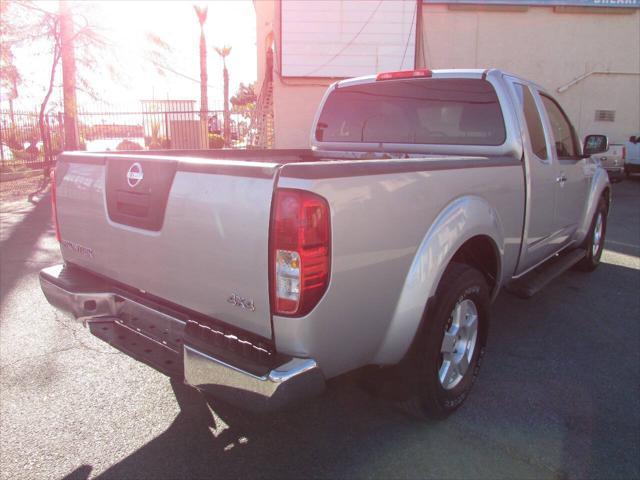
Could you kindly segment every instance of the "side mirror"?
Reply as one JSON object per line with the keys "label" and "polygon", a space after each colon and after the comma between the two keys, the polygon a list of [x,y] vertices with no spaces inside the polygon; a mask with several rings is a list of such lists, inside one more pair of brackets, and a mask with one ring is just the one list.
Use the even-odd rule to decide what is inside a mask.
{"label": "side mirror", "polygon": [[608,150],[609,144],[607,135],[602,135],[592,134],[585,137],[583,149],[583,153],[585,157],[605,152]]}

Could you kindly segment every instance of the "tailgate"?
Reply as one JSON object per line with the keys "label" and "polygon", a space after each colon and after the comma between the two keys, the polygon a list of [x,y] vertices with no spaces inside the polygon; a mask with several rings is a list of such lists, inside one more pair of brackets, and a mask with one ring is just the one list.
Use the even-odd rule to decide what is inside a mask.
{"label": "tailgate", "polygon": [[271,334],[268,264],[268,244],[270,211],[277,164],[226,160],[201,160],[189,158],[75,153],[60,155],[56,169],[58,221],[61,237],[61,250],[65,260],[104,276],[168,301],[268,338]]}

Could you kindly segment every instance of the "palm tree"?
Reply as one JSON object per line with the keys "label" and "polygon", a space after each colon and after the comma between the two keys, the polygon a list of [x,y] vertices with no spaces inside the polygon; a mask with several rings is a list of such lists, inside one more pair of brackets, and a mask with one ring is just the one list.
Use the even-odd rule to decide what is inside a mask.
{"label": "palm tree", "polygon": [[196,14],[200,25],[200,43],[199,47],[200,57],[200,74],[201,100],[200,117],[203,133],[206,139],[208,113],[207,84],[207,68],[206,45],[204,31],[204,24],[207,18],[208,7],[204,6],[193,5]]}
{"label": "palm tree", "polygon": [[223,61],[223,71],[224,93],[224,137],[225,145],[229,147],[230,141],[230,123],[229,100],[229,82],[228,71],[226,65],[226,58],[230,53],[232,47],[226,45],[222,47],[215,47],[216,52],[219,54]]}

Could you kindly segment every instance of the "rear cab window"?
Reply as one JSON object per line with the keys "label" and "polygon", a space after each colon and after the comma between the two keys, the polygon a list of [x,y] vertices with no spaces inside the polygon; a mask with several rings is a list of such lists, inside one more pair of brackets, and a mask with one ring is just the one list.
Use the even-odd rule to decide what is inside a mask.
{"label": "rear cab window", "polygon": [[541,94],[540,97],[547,113],[553,136],[556,153],[559,158],[573,158],[578,154],[579,150],[577,137],[575,131],[568,118],[557,102],[545,94]]}
{"label": "rear cab window", "polygon": [[328,96],[316,126],[315,139],[320,142],[467,145],[498,146],[505,142],[506,132],[502,111],[494,88],[488,81],[481,79],[428,78],[424,79],[390,80],[336,88]]}
{"label": "rear cab window", "polygon": [[539,111],[536,105],[533,95],[528,87],[519,83],[514,83],[515,90],[522,109],[524,114],[531,145],[532,152],[541,160],[547,160],[548,158],[545,134]]}

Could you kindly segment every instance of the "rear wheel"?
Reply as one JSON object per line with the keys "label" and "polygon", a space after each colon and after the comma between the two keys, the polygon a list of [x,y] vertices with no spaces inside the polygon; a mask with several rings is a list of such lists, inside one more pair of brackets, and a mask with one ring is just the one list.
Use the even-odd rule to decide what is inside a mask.
{"label": "rear wheel", "polygon": [[591,227],[583,245],[586,250],[586,255],[577,265],[581,270],[589,272],[595,270],[598,266],[603,252],[606,232],[607,220],[607,208],[604,199],[600,199],[593,218]]}
{"label": "rear wheel", "polygon": [[413,347],[409,365],[412,388],[409,398],[400,402],[400,406],[409,413],[417,417],[439,419],[444,418],[457,409],[465,400],[478,374],[484,347],[488,325],[489,291],[485,278],[479,271],[464,264],[452,263],[446,270],[436,295],[436,302],[433,308],[429,308],[423,321],[423,326]]}

